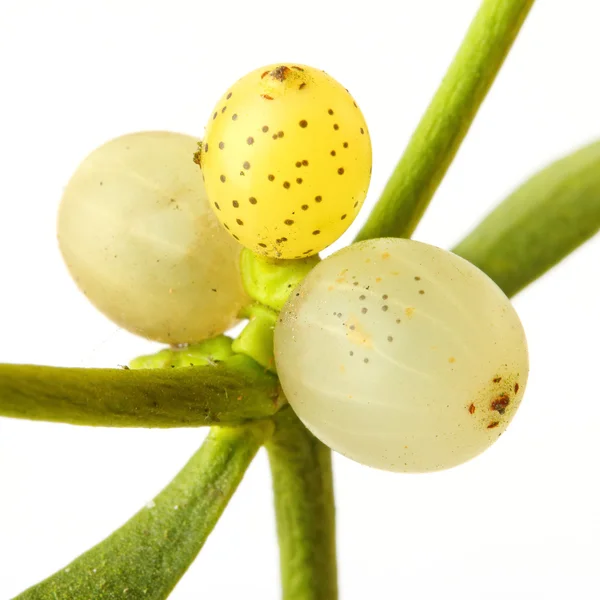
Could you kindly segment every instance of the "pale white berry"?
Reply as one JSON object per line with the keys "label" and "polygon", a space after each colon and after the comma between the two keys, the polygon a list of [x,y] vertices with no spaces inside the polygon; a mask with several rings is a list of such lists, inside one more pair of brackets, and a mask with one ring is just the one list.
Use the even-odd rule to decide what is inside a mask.
{"label": "pale white berry", "polygon": [[95,306],[118,325],[136,334],[154,340],[171,343],[197,342],[221,333],[233,324],[239,311],[248,301],[241,282],[238,263],[241,246],[223,230],[209,206],[202,180],[193,161],[198,141],[190,136],[167,132],[141,132],[114,139],[95,150],[82,162],[65,189],[58,216],[58,238],[61,252],[72,276],[82,291]]}
{"label": "pale white berry", "polygon": [[276,364],[284,392],[297,415],[318,438],[333,449],[363,464],[392,471],[421,472],[440,470],[463,463],[485,450],[503,433],[521,402],[528,375],[528,356],[525,335],[519,319],[508,298],[488,276],[462,258],[433,246],[405,239],[380,239],[358,243],[342,250],[318,264],[292,294],[280,316],[275,333]]}

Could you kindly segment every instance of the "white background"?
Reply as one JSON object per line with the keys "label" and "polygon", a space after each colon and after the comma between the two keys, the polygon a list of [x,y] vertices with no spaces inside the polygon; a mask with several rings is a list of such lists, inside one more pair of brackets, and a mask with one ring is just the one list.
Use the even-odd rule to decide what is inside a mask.
{"label": "white background", "polygon": [[[198,135],[222,91],[242,74],[263,64],[292,60],[321,67],[349,87],[369,121],[374,147],[373,180],[365,213],[336,247],[349,241],[377,197],[479,4],[476,0],[334,2],[305,0],[301,2],[164,0],[0,0],[0,361],[79,366],[115,366],[156,347],[117,329],[87,303],[66,274],[55,241],[55,216],[62,189],[80,160],[96,146],[114,136],[142,129],[171,129]],[[429,475],[398,475],[375,471],[335,456],[341,594],[344,599],[475,599],[599,598],[600,535],[600,410],[598,376],[600,241],[597,237],[514,300],[530,342],[531,376],[524,403],[507,434],[486,454],[455,470]],[[156,494],[199,446],[204,430],[111,430],[0,420],[0,599],[5,600],[58,569],[111,532]],[[598,65],[600,8],[596,0],[545,0],[536,6],[415,238],[448,247],[457,241],[513,187],[548,162],[600,136]],[[276,545],[268,468],[261,452],[202,553],[175,590],[172,598],[277,598],[279,593]]]}

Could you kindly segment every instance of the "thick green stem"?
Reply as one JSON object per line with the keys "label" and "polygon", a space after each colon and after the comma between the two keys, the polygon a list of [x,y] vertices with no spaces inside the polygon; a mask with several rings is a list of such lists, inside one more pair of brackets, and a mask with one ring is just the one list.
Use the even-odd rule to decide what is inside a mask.
{"label": "thick green stem", "polygon": [[61,600],[74,599],[115,600],[119,599],[160,600],[165,599],[199,552],[237,487],[256,452],[273,431],[272,422],[258,422],[238,428],[220,428],[212,430],[201,448],[173,480],[157,497],[112,535],[54,575],[18,596],[18,600]]}
{"label": "thick green stem", "polygon": [[432,101],[412,137],[402,157],[366,223],[357,236],[357,241],[381,237],[410,237],[452,161],[478,110],[506,57],[534,0],[484,0],[456,56]]}
{"label": "thick green stem", "polygon": [[0,416],[67,423],[77,425],[124,427],[155,427],[160,428],[202,426],[214,424],[235,424],[272,415],[280,408],[280,392],[277,378],[246,356],[236,355],[214,364],[180,368],[135,370],[66,368],[4,364],[0,365]]}
{"label": "thick green stem", "polygon": [[337,580],[335,526],[335,513],[330,449],[317,440],[301,423],[290,408],[285,408],[276,416],[276,432],[267,445],[273,480],[283,592],[283,600],[335,600],[337,596]]}
{"label": "thick green stem", "polygon": [[540,276],[581,244],[600,230],[600,142],[596,142],[552,164],[534,176],[515,191],[475,228],[453,251],[473,263],[489,275],[510,297]]}

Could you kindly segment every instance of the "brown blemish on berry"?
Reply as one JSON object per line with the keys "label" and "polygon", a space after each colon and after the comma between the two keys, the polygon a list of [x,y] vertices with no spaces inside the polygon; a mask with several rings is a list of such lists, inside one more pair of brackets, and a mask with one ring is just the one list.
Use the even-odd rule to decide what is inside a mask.
{"label": "brown blemish on berry", "polygon": [[475,413],[476,408],[474,404],[475,403],[471,403],[468,409],[471,415]]}
{"label": "brown blemish on berry", "polygon": [[226,99],[230,99],[232,97],[232,93],[230,91],[226,97]]}
{"label": "brown blemish on berry", "polygon": [[348,142],[344,142],[343,145],[344,148],[348,148]]}
{"label": "brown blemish on berry", "polygon": [[254,142],[254,138],[251,136],[247,138],[247,143],[248,145],[252,145]]}
{"label": "brown blemish on berry", "polygon": [[263,248],[267,248],[267,245],[261,242],[261,243],[258,244],[259,246]]}
{"label": "brown blemish on berry", "polygon": [[228,106],[224,106],[221,111],[223,113],[226,111],[227,107]]}
{"label": "brown blemish on berry", "polygon": [[296,181],[297,184],[302,184],[303,180],[302,178],[297,178]]}
{"label": "brown blemish on berry", "polygon": [[308,210],[309,206],[305,204],[306,205],[302,205],[301,208],[301,209],[305,211]]}
{"label": "brown blemish on berry", "polygon": [[303,120],[299,121],[299,126],[302,128],[306,128],[308,124],[308,123],[305,119],[301,119]]}
{"label": "brown blemish on berry", "polygon": [[290,187],[290,183],[287,181],[286,180],[283,184],[283,186],[285,189],[289,189]]}
{"label": "brown blemish on berry", "polygon": [[266,133],[267,131],[268,133],[269,127],[265,125],[265,126],[262,127],[262,131]]}
{"label": "brown blemish on berry", "polygon": [[294,224],[294,221],[290,219],[287,219],[283,222],[287,225],[290,226]]}
{"label": "brown blemish on berry", "polygon": [[519,384],[515,382],[514,389],[515,394],[518,393],[519,388]]}
{"label": "brown blemish on berry", "polygon": [[322,200],[322,196],[317,196],[316,195],[315,200],[316,203],[320,203]]}
{"label": "brown blemish on berry", "polygon": [[328,108],[328,113],[329,115],[333,115],[334,113],[334,111],[330,108],[329,110]]}
{"label": "brown blemish on berry", "polygon": [[336,156],[336,152],[335,150],[331,150],[330,155],[334,157]]}
{"label": "brown blemish on berry", "polygon": [[491,422],[487,427],[488,429],[492,429],[497,427],[499,424],[498,420],[493,422]]}
{"label": "brown blemish on berry", "polygon": [[304,72],[304,69],[298,66],[292,66],[292,68],[299,71]]}
{"label": "brown blemish on berry", "polygon": [[249,200],[250,203],[254,205],[257,204],[257,199],[254,197],[250,197]]}
{"label": "brown blemish on berry", "polygon": [[270,181],[274,181],[275,178],[274,175],[270,174],[268,176],[268,180]]}
{"label": "brown blemish on berry", "polygon": [[250,163],[247,161],[246,160],[243,164],[243,168],[247,170],[250,168]]}
{"label": "brown blemish on berry", "polygon": [[215,120],[217,116],[218,113],[216,111],[213,115],[213,120]]}
{"label": "brown blemish on berry", "polygon": [[320,234],[320,230],[314,230],[312,233],[312,235],[318,235]]}
{"label": "brown blemish on berry", "polygon": [[364,130],[361,126],[360,131],[361,132],[359,133],[364,134]]}
{"label": "brown blemish on berry", "polygon": [[273,100],[273,97],[267,94],[261,94],[261,97],[264,99],[269,100]]}
{"label": "brown blemish on berry", "polygon": [[505,413],[506,409],[510,403],[510,399],[507,394],[503,394],[491,402],[491,410],[497,411],[498,413],[502,415]]}
{"label": "brown blemish on berry", "polygon": [[421,295],[424,295],[425,293],[425,291],[421,289],[422,290],[420,290],[417,292]]}
{"label": "brown blemish on berry", "polygon": [[238,208],[239,206],[239,202],[235,200],[232,203],[232,204],[234,208]]}
{"label": "brown blemish on berry", "polygon": [[344,173],[344,169],[343,167],[339,167],[337,171],[339,175],[343,175]]}
{"label": "brown blemish on berry", "polygon": [[234,113],[232,116],[232,120],[235,121],[237,120],[238,116],[238,115]]}
{"label": "brown blemish on berry", "polygon": [[339,126],[337,123],[333,125],[334,130],[339,130]]}
{"label": "brown blemish on berry", "polygon": [[304,88],[306,85],[306,83],[304,82],[302,82],[299,87],[300,90]]}
{"label": "brown blemish on berry", "polygon": [[224,149],[224,142],[221,141],[219,144],[219,149]]}
{"label": "brown blemish on berry", "polygon": [[[193,162],[199,166],[202,170],[202,164],[201,166],[202,158],[202,147],[200,143],[198,145],[199,149],[193,155]],[[203,181],[204,179],[204,173],[202,172]],[[104,184],[101,181],[100,185]]]}
{"label": "brown blemish on berry", "polygon": [[280,81],[284,81],[287,77],[289,75],[290,71],[289,67],[282,65],[271,71],[270,75],[274,79]]}
{"label": "brown blemish on berry", "polygon": [[303,165],[302,164],[301,161],[297,161],[295,164],[296,167],[299,168]]}
{"label": "brown blemish on berry", "polygon": [[219,210],[221,210],[219,204],[216,202],[214,202],[214,206]]}
{"label": "brown blemish on berry", "polygon": [[238,218],[237,217],[236,221],[238,225],[243,226],[244,224],[242,220]]}
{"label": "brown blemish on berry", "polygon": [[262,73],[261,78],[262,79],[267,75],[269,74],[269,71],[266,71]]}
{"label": "brown blemish on berry", "polygon": [[496,377],[492,379],[493,383],[498,383],[503,379],[500,377]]}
{"label": "brown blemish on berry", "polygon": [[343,214],[341,217],[341,220],[345,220],[347,216],[347,214]]}
{"label": "brown blemish on berry", "polygon": [[302,165],[304,166],[308,166],[309,162],[308,164],[308,160],[304,159],[303,161],[302,159]]}
{"label": "brown blemish on berry", "polygon": [[226,179],[225,175],[220,175],[220,180],[221,182],[225,182],[226,180]]}

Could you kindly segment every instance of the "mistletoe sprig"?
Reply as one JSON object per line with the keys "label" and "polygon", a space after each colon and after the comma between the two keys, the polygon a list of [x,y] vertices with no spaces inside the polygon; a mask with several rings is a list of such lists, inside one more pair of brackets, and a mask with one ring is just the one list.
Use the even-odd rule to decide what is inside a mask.
{"label": "mistletoe sprig", "polygon": [[[212,426],[202,446],[167,487],[116,532],[54,575],[17,596],[22,599],[123,598],[165,599],[199,552],[260,446],[266,446],[272,468],[284,599],[289,600],[335,600],[337,593],[334,505],[330,446],[369,465],[398,471],[431,470],[453,466],[486,449],[507,426],[524,393],[528,368],[525,339],[517,315],[507,300],[596,233],[600,227],[600,141],[555,162],[523,184],[450,252],[408,240],[445,174],[532,5],[534,0],[484,0],[455,58],[355,244],[322,261],[317,253],[338,238],[356,216],[366,195],[371,169],[370,141],[364,117],[348,92],[327,74],[303,65],[275,64],[250,74],[226,91],[210,118],[202,144],[188,136],[153,131],[121,137],[99,148],[86,159],[67,187],[59,216],[60,247],[69,268],[90,300],[116,323],[140,335],[171,344],[156,355],[133,359],[128,369],[79,369],[0,364],[0,416],[92,426],[137,427]],[[238,318],[248,322],[235,341],[222,333]],[[447,390],[447,412],[427,395],[442,386]],[[414,424],[401,409],[410,403],[421,419]],[[428,443],[420,448],[414,435],[416,427]],[[389,393],[402,380],[402,393]],[[497,342],[479,347],[481,338]]]}

